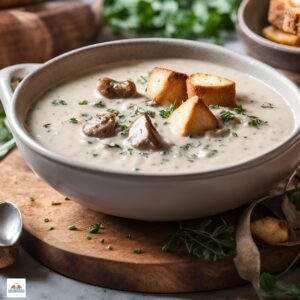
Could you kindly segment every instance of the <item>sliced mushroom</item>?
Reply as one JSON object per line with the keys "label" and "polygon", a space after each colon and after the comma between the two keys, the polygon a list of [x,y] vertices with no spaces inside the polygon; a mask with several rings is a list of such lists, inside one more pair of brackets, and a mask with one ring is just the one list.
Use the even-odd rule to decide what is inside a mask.
{"label": "sliced mushroom", "polygon": [[113,135],[115,130],[116,121],[116,117],[115,115],[110,113],[106,113],[106,114],[97,115],[97,116],[96,120],[84,123],[82,130],[83,130],[84,134],[90,137],[105,138]]}
{"label": "sliced mushroom", "polygon": [[153,125],[150,118],[147,113],[145,113],[134,121],[129,128],[129,132],[128,141],[134,148],[143,149],[152,149],[157,150],[163,148],[165,144],[156,129]]}
{"label": "sliced mushroom", "polygon": [[104,96],[108,98],[128,98],[134,96],[136,93],[136,86],[134,82],[130,80],[122,81],[117,81],[110,78],[104,77],[106,78],[100,78],[97,83],[97,88],[100,93]]}

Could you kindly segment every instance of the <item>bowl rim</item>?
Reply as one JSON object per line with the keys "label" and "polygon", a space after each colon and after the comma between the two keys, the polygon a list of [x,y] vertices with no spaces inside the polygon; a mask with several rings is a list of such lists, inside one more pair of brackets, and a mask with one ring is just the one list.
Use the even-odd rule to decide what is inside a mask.
{"label": "bowl rim", "polygon": [[100,47],[118,46],[125,43],[133,46],[137,44],[150,44],[157,43],[193,47],[201,47],[222,54],[227,54],[235,59],[240,60],[269,72],[270,76],[277,77],[286,84],[288,88],[294,92],[300,98],[300,91],[294,83],[268,65],[247,56],[239,54],[223,47],[202,42],[180,39],[158,38],[141,38],[137,39],[131,39],[114,41],[96,44],[84,47],[65,53],[50,60],[43,64],[38,69],[26,76],[18,86],[10,103],[9,120],[11,124],[11,130],[18,139],[35,153],[51,161],[76,170],[101,175],[116,177],[122,177],[122,179],[127,179],[142,180],[146,178],[154,180],[155,179],[167,181],[180,180],[178,181],[191,180],[206,179],[243,171],[257,166],[267,162],[275,158],[294,145],[300,140],[300,125],[295,126],[293,130],[285,140],[274,148],[260,155],[249,160],[225,167],[221,167],[213,170],[201,172],[196,172],[156,174],[150,173],[136,173],[128,171],[116,170],[112,170],[105,168],[97,167],[76,161],[68,157],[52,151],[48,149],[36,141],[21,125],[16,112],[16,104],[21,96],[23,87],[30,82],[31,77],[37,76],[46,68],[68,57],[72,60],[72,56],[78,55]]}
{"label": "bowl rim", "polygon": [[267,39],[256,33],[252,30],[251,29],[246,22],[244,16],[246,13],[247,7],[252,0],[244,0],[241,4],[238,10],[237,17],[237,21],[238,19],[237,25],[243,32],[246,35],[252,40],[253,40],[257,43],[260,44],[265,47],[270,48],[274,50],[286,52],[298,55],[299,55],[300,58],[300,47],[297,47],[276,43]]}

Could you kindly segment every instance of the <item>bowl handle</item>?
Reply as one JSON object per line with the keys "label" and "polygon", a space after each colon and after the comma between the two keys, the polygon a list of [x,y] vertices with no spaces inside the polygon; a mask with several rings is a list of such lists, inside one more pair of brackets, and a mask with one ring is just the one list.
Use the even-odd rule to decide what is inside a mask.
{"label": "bowl handle", "polygon": [[10,104],[13,94],[13,90],[11,84],[13,79],[18,78],[23,79],[28,75],[39,68],[42,64],[17,64],[19,65],[15,65],[5,68],[0,71],[0,98],[6,113],[7,115],[10,107],[9,103]]}

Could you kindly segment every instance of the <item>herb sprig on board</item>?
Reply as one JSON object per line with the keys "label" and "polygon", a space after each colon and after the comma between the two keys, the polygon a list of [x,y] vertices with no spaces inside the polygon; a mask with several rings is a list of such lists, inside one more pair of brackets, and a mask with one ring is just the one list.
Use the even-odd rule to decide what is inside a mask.
{"label": "herb sprig on board", "polygon": [[166,37],[196,39],[203,38],[213,38],[216,44],[222,42],[221,37],[229,31],[234,30],[234,26],[236,18],[236,13],[241,0],[221,0],[217,1],[181,0],[133,0],[129,1],[125,0],[106,0],[104,8],[104,19],[106,24],[114,29],[115,33],[119,36],[124,37],[132,36],[145,37]]}
{"label": "herb sprig on board", "polygon": [[0,145],[7,142],[12,139],[12,135],[5,125],[5,115],[4,111],[0,111]]}
{"label": "herb sprig on board", "polygon": [[269,297],[272,297],[272,299],[276,298],[277,299],[287,297],[285,296],[293,297],[293,299],[300,299],[300,283],[292,283],[282,284],[278,282],[276,277],[268,273],[262,273],[260,276],[260,287],[264,294]]}
{"label": "herb sprig on board", "polygon": [[226,256],[233,256],[236,251],[236,244],[234,234],[234,227],[228,224],[224,221],[220,226],[212,226],[212,220],[206,219],[197,224],[189,226],[179,225],[178,231],[171,235],[167,243],[162,247],[162,251],[171,251],[183,246],[190,255],[206,259],[216,260]]}
{"label": "herb sprig on board", "polygon": [[288,191],[287,194],[289,198],[289,199],[295,206],[298,211],[300,211],[300,189],[299,187]]}

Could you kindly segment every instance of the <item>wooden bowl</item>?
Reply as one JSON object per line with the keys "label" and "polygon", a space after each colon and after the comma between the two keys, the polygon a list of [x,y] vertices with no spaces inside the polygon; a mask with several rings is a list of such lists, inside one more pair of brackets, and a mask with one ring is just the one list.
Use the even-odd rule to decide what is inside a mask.
{"label": "wooden bowl", "polygon": [[238,12],[237,30],[239,37],[245,46],[248,54],[274,67],[286,70],[300,72],[300,47],[295,47],[283,45],[265,39],[261,34],[262,30],[268,23],[267,16],[269,4],[269,1],[253,0],[245,0],[241,5]]}

